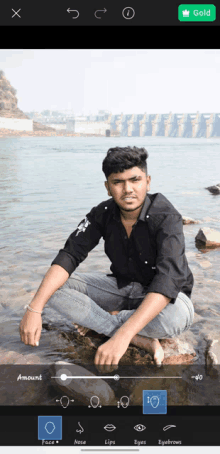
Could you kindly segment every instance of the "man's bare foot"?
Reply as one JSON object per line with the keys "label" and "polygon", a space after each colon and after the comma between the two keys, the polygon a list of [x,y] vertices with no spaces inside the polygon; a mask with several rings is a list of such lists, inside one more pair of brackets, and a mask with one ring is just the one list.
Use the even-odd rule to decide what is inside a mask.
{"label": "man's bare foot", "polygon": [[153,355],[153,357],[155,364],[160,365],[161,365],[164,359],[164,352],[162,347],[158,339],[153,339],[138,335],[135,335],[131,341],[131,344],[135,344],[134,345],[147,351]]}
{"label": "man's bare foot", "polygon": [[85,336],[90,329],[77,324],[73,323],[74,326],[77,330],[80,335]]}

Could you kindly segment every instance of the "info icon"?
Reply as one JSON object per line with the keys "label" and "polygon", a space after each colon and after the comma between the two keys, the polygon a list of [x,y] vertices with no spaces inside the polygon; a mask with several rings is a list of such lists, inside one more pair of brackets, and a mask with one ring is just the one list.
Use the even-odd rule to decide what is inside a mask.
{"label": "info icon", "polygon": [[165,390],[143,390],[143,414],[167,414],[167,391]]}

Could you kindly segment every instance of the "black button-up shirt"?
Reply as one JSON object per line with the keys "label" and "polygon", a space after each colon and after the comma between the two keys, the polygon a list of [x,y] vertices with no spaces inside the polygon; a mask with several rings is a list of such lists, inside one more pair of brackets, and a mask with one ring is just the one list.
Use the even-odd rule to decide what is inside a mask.
{"label": "black button-up shirt", "polygon": [[180,290],[190,298],[194,280],[186,259],[182,217],[165,196],[160,193],[152,194],[148,193],[138,219],[132,228],[129,239],[120,218],[120,210],[112,198],[93,208],[80,223],[77,228],[68,238],[63,249],[61,249],[52,263],[60,265],[71,275],[80,263],[86,258],[88,254],[98,243],[102,236],[105,242],[105,252],[112,263],[110,269],[117,280],[118,289],[133,281],[140,283],[147,288],[147,292],[154,292],[162,294],[171,299],[173,304]]}

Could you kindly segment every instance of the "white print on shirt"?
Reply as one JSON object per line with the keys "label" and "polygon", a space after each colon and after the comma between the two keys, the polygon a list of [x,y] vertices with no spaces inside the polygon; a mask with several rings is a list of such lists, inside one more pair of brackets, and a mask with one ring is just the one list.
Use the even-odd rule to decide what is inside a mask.
{"label": "white print on shirt", "polygon": [[91,224],[87,218],[86,216],[85,219],[79,224],[78,229],[78,233],[77,231],[76,236],[81,232],[83,232],[81,231],[85,232],[86,228]]}

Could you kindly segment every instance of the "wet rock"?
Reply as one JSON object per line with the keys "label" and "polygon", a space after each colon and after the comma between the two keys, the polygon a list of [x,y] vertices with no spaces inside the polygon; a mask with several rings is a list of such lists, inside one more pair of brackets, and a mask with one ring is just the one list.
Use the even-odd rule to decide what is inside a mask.
{"label": "wet rock", "polygon": [[138,380],[136,378],[136,383],[133,382],[130,397],[130,405],[142,405],[143,399],[143,390],[155,390],[162,389],[167,390],[167,399],[170,405],[203,405],[220,405],[220,391],[219,380],[217,374],[212,373],[207,373],[205,364],[203,365],[192,364],[187,366],[183,365],[164,366],[158,371],[149,369],[143,378]]}
{"label": "wet rock", "polygon": [[192,219],[192,218],[184,216],[182,216],[183,224],[183,225],[192,224],[198,224],[200,221]]}
{"label": "wet rock", "polygon": [[9,351],[1,347],[0,350],[0,364],[22,364],[20,365],[29,364],[38,364],[42,363],[41,359],[35,354],[29,354],[25,355],[17,352],[15,351]]}
{"label": "wet rock", "polygon": [[215,195],[220,194],[220,184],[217,184],[206,188],[205,189],[209,190],[211,193]]}
{"label": "wet rock", "polygon": [[[25,364],[24,366],[10,365],[1,366],[0,371],[1,382],[0,405],[47,405],[55,402],[55,400],[51,399],[48,385],[50,385],[50,378],[47,370],[44,365],[38,366],[28,366]],[[18,380],[18,376],[34,376],[41,375],[43,379],[39,380]]]}
{"label": "wet rock", "polygon": [[167,400],[169,403],[169,405],[186,405],[190,403],[188,399],[188,383],[183,381],[180,379],[169,379],[162,376],[176,376],[177,374],[176,368],[172,370],[170,368],[168,373],[167,370],[160,371],[160,376],[155,380],[155,372],[152,376],[152,378],[135,380],[137,382],[133,385],[130,396],[130,405],[141,406],[143,405],[143,390],[150,390],[167,389]]}
{"label": "wet rock", "polygon": [[[109,385],[102,379],[89,378],[90,377],[95,377],[95,375],[83,367],[76,364],[72,364],[64,361],[59,361],[51,366],[51,376],[57,378],[52,378],[52,384],[56,390],[60,391],[65,395],[74,399],[78,402],[86,405],[90,405],[90,399],[94,396],[98,396],[100,401],[100,405],[116,405],[116,400],[115,395],[113,391]],[[69,376],[75,376],[79,378],[75,379],[71,379],[65,378]],[[89,379],[79,377],[88,376],[88,378]]]}
{"label": "wet rock", "polygon": [[[196,353],[193,346],[195,342],[192,331],[188,329],[188,331],[179,336],[174,339],[164,339],[160,341],[165,354],[164,364],[187,364],[194,360]],[[108,339],[90,330],[83,336],[78,335],[77,343],[82,342],[81,350],[75,345],[73,349],[73,353],[79,353],[72,356],[71,353],[71,346],[64,351],[69,354],[69,359],[75,362],[81,359],[81,363],[88,364],[94,364],[94,359],[95,353],[99,345],[100,345]],[[148,352],[131,344],[121,359],[119,365],[122,366],[134,366],[139,367],[147,365],[145,364],[153,365],[154,363],[152,355]],[[195,317],[199,317],[196,313]],[[85,355],[85,350],[88,353]]]}
{"label": "wet rock", "polygon": [[171,365],[176,364],[192,364],[195,359],[197,355],[195,350],[193,346],[187,339],[187,334],[183,333],[181,336],[171,339],[164,339],[160,341],[164,351],[164,359],[163,364]]}
{"label": "wet rock", "polygon": [[[193,333],[189,330],[176,338],[170,339],[165,339],[160,341],[165,353],[165,357],[162,366],[158,368],[159,370],[154,369],[154,370],[149,369],[145,375],[150,377],[146,380],[145,378],[132,381],[130,392],[130,405],[142,405],[142,399],[143,389],[151,390],[166,389],[167,391],[167,397],[170,405],[191,405],[192,396],[190,394],[192,385],[191,384],[191,375],[190,370],[195,367],[195,360],[197,360],[197,354],[192,344],[193,340]],[[165,377],[169,376],[182,376],[182,379],[171,379]],[[197,406],[201,401],[201,397],[194,396],[195,403],[197,400]],[[190,368],[185,368],[186,364]],[[158,379],[154,379],[156,375]]]}
{"label": "wet rock", "polygon": [[[220,338],[218,339],[212,339],[210,335],[206,337],[206,339],[207,345],[205,357],[206,359],[206,363],[208,370],[212,369],[216,369],[216,370],[219,375],[220,371]],[[217,366],[219,367],[214,367]]]}
{"label": "wet rock", "polygon": [[201,228],[195,238],[195,241],[204,245],[204,243],[206,247],[219,247],[220,245],[220,232],[214,229],[208,228]]}

